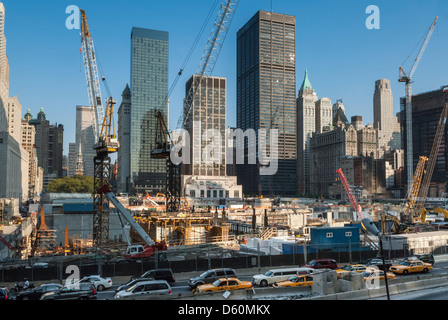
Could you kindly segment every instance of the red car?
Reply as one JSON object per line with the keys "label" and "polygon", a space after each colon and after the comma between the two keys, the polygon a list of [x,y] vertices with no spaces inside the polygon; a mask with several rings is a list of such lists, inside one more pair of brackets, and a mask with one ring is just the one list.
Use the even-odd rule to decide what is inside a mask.
{"label": "red car", "polygon": [[316,259],[311,261],[303,267],[307,267],[315,269],[337,269],[339,268],[337,263],[336,260],[332,259]]}

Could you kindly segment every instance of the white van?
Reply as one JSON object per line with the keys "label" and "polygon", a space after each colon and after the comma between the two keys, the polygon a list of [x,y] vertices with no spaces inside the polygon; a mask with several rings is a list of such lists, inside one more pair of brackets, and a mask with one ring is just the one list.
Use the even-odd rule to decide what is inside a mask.
{"label": "white van", "polygon": [[312,274],[315,270],[311,268],[301,267],[296,268],[272,269],[268,271],[264,274],[254,275],[252,283],[259,286],[265,287],[273,284],[277,282],[284,281],[288,280],[288,278],[294,275]]}
{"label": "white van", "polygon": [[124,290],[120,291],[115,294],[115,299],[133,299],[131,300],[140,299],[149,299],[154,296],[168,295],[172,295],[172,290],[169,284],[164,280],[149,280],[145,281],[141,281],[136,283],[132,286]]}

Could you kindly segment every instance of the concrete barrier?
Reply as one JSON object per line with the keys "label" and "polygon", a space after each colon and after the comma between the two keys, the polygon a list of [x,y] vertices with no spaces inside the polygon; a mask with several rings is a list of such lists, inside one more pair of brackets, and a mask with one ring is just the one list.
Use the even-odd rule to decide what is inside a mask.
{"label": "concrete barrier", "polygon": [[363,289],[361,290],[352,291],[348,292],[344,292],[335,294],[336,298],[336,300],[364,300],[369,298],[369,290],[367,289]]}

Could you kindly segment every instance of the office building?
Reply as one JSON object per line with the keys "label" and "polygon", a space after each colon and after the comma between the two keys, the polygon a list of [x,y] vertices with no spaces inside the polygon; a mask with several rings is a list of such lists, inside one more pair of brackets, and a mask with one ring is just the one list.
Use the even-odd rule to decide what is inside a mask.
{"label": "office building", "polygon": [[297,119],[297,163],[298,185],[298,194],[310,194],[310,140],[312,135],[316,130],[316,103],[318,100],[318,96],[310,82],[308,76],[308,72],[306,69],[304,79],[298,93],[298,97],[296,101]]}
{"label": "office building", "polygon": [[[245,164],[237,168],[238,183],[243,185],[243,191],[246,195],[281,196],[292,196],[297,194],[296,157],[297,153],[296,134],[296,100],[295,96],[296,80],[296,36],[295,25],[296,21],[294,16],[264,11],[258,11],[237,33],[237,128],[244,130],[252,129],[258,133],[263,129],[269,134],[271,130],[278,130],[278,146],[271,145],[269,138],[266,142],[268,155],[278,156],[278,165],[276,173],[272,175],[260,175],[262,165],[257,160],[257,164],[249,164],[247,150],[245,157]],[[257,141],[258,149],[261,141]]]}
{"label": "office building", "polygon": [[94,157],[96,156],[96,152],[93,147],[95,143],[94,126],[93,107],[87,106],[82,106],[78,105],[76,108],[76,125],[75,138],[76,148],[82,156],[82,160],[84,164],[83,171],[83,175],[94,177]]}
{"label": "office building", "polygon": [[[412,172],[415,172],[420,156],[424,156],[429,157],[430,155],[442,110],[448,100],[448,86],[444,86],[437,90],[412,95],[412,113],[413,167]],[[448,144],[446,134],[443,133],[437,160],[435,164],[434,170],[428,195],[428,197],[442,197],[447,190],[448,160]],[[401,128],[403,145],[405,154],[407,150],[406,127],[406,102],[405,98],[401,98],[401,110],[399,116]],[[404,161],[405,168],[402,176],[403,182],[407,181],[407,161]]]}
{"label": "office building", "polygon": [[130,119],[131,97],[131,93],[128,83],[122,93],[122,101],[118,110],[118,139],[120,144],[120,148],[118,149],[117,156],[118,167],[117,170],[117,186],[118,192],[125,193],[129,193],[129,182],[130,168],[129,164],[130,156]]}
{"label": "office building", "polygon": [[315,128],[316,132],[322,133],[322,132],[330,130],[331,125],[332,127],[333,115],[333,107],[330,99],[328,98],[322,98],[315,102],[315,123],[316,121]]}
{"label": "office building", "polygon": [[390,84],[390,80],[384,79],[380,79],[375,82],[375,89],[373,97],[374,128],[377,130],[378,146],[377,157],[383,157],[385,152],[391,149],[400,149],[401,145],[400,126],[397,117],[394,116],[393,107],[393,96]]}
{"label": "office building", "polygon": [[335,184],[341,184],[337,179],[337,171],[341,165],[341,160],[347,157],[367,157],[375,160],[375,152],[377,148],[377,140],[376,131],[371,125],[365,126],[359,124],[363,119],[359,116],[353,116],[351,124],[346,124],[342,119],[346,118],[340,107],[335,116],[334,122],[339,121],[339,125],[335,126],[333,130],[313,134],[310,140],[310,190],[311,194],[329,196],[333,195]]}
{"label": "office building", "polygon": [[131,95],[130,122],[130,165],[130,193],[147,193],[154,194],[165,191],[166,183],[166,161],[162,159],[151,159],[151,150],[155,141],[156,119],[156,111],[160,109],[168,126],[168,71],[169,37],[168,32],[133,27],[131,37],[131,81],[130,85]]}
{"label": "office building", "polygon": [[182,189],[186,195],[195,198],[212,198],[216,199],[233,198],[238,198],[242,196],[242,187],[237,185],[236,176],[228,177],[226,171],[227,134],[226,119],[226,105],[227,101],[226,90],[226,78],[206,76],[201,79],[199,75],[193,75],[186,83],[186,94],[194,92],[191,106],[184,105],[190,109],[183,112],[186,116],[184,129],[188,131],[190,138],[190,164],[183,164],[181,168],[182,176]]}

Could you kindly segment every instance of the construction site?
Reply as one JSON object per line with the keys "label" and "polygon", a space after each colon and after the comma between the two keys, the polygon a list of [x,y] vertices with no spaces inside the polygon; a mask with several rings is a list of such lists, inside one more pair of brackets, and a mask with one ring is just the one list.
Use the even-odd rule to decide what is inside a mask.
{"label": "construction site", "polygon": [[[181,180],[181,166],[172,162],[171,154],[175,146],[166,123],[166,115],[155,109],[156,127],[156,138],[151,148],[151,158],[166,161],[166,189],[164,194],[133,196],[119,196],[112,191],[111,182],[112,166],[111,157],[121,147],[115,132],[114,108],[115,102],[110,93],[105,77],[100,77],[97,67],[97,57],[85,11],[81,10],[81,29],[82,55],[90,104],[93,108],[95,124],[94,193],[87,201],[93,204],[91,211],[80,213],[65,225],[59,222],[66,213],[57,211],[55,202],[46,213],[43,204],[30,208],[27,217],[17,217],[4,223],[0,229],[0,241],[5,245],[0,248],[0,260],[14,264],[42,261],[47,262],[90,259],[99,255],[111,260],[141,261],[145,259],[158,262],[157,257],[163,256],[164,262],[215,257],[225,258],[301,254],[329,255],[344,252],[355,252],[374,256],[378,254],[380,237],[387,239],[386,251],[405,254],[433,252],[445,246],[448,240],[448,211],[442,207],[429,207],[426,201],[444,134],[448,111],[448,102],[442,111],[430,154],[421,157],[413,173],[412,152],[408,150],[411,171],[407,196],[400,204],[372,201],[363,203],[357,199],[342,169],[337,172],[343,198],[330,200],[305,198],[258,197],[233,199],[232,204],[214,205],[209,199],[184,195]],[[179,119],[179,127],[189,127],[189,114],[200,83],[210,72],[224,40],[238,1],[223,1],[196,75],[185,100],[184,112]],[[436,19],[431,28],[409,75],[401,69],[400,81],[406,83],[407,110],[411,110],[411,79],[436,23]],[[380,230],[380,234],[370,234],[363,223],[367,218]],[[108,98],[103,100],[100,79],[107,91]],[[0,202],[0,217],[7,206]],[[340,231],[345,237],[332,236]],[[82,161],[76,171],[82,173]],[[412,139],[411,130],[406,138]],[[85,235],[78,230],[88,230]],[[413,128],[409,122],[408,130]],[[107,104],[103,110],[103,101]]]}

